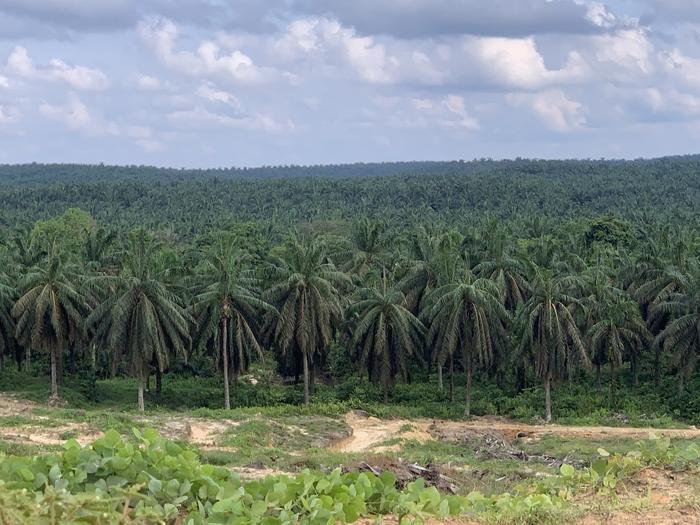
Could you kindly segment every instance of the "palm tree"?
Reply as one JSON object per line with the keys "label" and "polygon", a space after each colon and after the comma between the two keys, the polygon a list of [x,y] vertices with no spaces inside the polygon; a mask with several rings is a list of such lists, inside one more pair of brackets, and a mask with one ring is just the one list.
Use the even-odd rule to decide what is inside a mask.
{"label": "palm tree", "polygon": [[386,254],[385,245],[384,224],[378,221],[362,218],[353,227],[351,239],[351,248],[338,254],[338,257],[343,261],[341,265],[346,272],[361,276],[374,269],[378,264],[382,264],[382,261]]}
{"label": "palm tree", "polygon": [[491,257],[475,266],[474,272],[497,283],[502,304],[511,311],[515,310],[518,305],[524,302],[527,296],[529,286],[526,277],[526,266],[523,261],[509,254],[506,249],[505,239],[499,237],[495,245],[491,247]]}
{"label": "palm tree", "polygon": [[393,387],[398,374],[405,379],[407,375],[407,364],[412,357],[416,357],[417,351],[421,344],[421,338],[425,330],[424,326],[408,309],[405,295],[399,289],[387,290],[386,281],[386,272],[384,272],[381,287],[361,288],[356,294],[356,301],[348,309],[348,316],[357,315],[358,320],[353,329],[352,343],[358,350],[360,365],[367,367],[370,379],[378,379],[382,386],[384,394],[384,402],[388,403],[389,394]]}
{"label": "palm tree", "polygon": [[579,330],[570,308],[579,302],[571,293],[581,288],[583,284],[579,278],[564,276],[556,277],[548,270],[535,267],[535,277],[532,282],[533,290],[530,298],[519,311],[519,325],[522,332],[518,352],[520,358],[529,357],[534,360],[536,373],[544,381],[546,421],[551,423],[551,386],[553,381],[561,378],[569,371],[577,359],[588,365],[589,359],[583,344]]}
{"label": "palm tree", "polygon": [[274,308],[260,298],[257,279],[243,267],[243,256],[237,249],[231,236],[223,236],[218,242],[209,257],[197,270],[197,283],[192,309],[196,317],[198,327],[193,345],[196,350],[212,342],[219,350],[218,354],[222,365],[224,384],[224,409],[230,409],[229,368],[233,368],[234,384],[239,374],[245,371],[254,353],[262,358],[262,351],[258,341],[256,320],[262,312],[273,312]]}
{"label": "palm tree", "polygon": [[500,291],[496,283],[488,279],[475,277],[470,271],[463,280],[438,287],[431,293],[426,307],[425,316],[429,329],[427,339],[428,343],[433,349],[433,358],[441,367],[447,358],[451,358],[461,350],[466,377],[465,415],[469,416],[471,409],[471,394],[472,372],[475,361],[483,366],[488,366],[503,347],[505,339],[505,325],[509,315],[500,300]]}
{"label": "palm tree", "polygon": [[12,314],[12,308],[17,298],[17,291],[11,284],[11,280],[4,272],[0,272],[0,371],[4,367],[4,355],[15,350],[15,323]]}
{"label": "palm tree", "polygon": [[315,237],[308,239],[291,241],[286,246],[282,257],[274,261],[268,269],[272,285],[263,295],[263,299],[277,308],[279,315],[268,314],[265,331],[281,353],[301,360],[304,379],[304,403],[309,404],[310,368],[315,366],[314,356],[320,357],[326,351],[341,320],[343,312],[339,287],[350,284],[347,276],[337,270],[326,254],[324,243]]}
{"label": "palm tree", "polygon": [[613,395],[616,372],[628,355],[632,364],[636,383],[637,364],[637,356],[644,346],[651,342],[651,336],[641,315],[639,305],[630,298],[622,296],[616,300],[607,301],[600,307],[599,320],[588,329],[587,335],[593,363],[597,365],[606,362],[610,365],[611,379],[611,393]]}
{"label": "palm tree", "polygon": [[86,302],[77,284],[78,280],[76,267],[66,262],[55,246],[46,264],[31,268],[22,279],[21,288],[24,292],[14,305],[11,312],[16,321],[15,335],[18,341],[25,346],[49,352],[51,362],[51,398],[58,399],[59,369],[63,352],[66,346],[75,342],[84,331],[84,318],[86,311]]}
{"label": "palm tree", "polygon": [[683,391],[685,381],[694,371],[700,351],[700,272],[699,268],[694,268],[693,274],[681,280],[679,284],[680,291],[669,294],[665,300],[654,305],[650,313],[650,318],[654,319],[659,316],[665,316],[671,319],[663,330],[655,339],[653,343],[653,348],[671,351],[672,363],[678,370],[678,387],[679,393]]}
{"label": "palm tree", "polygon": [[128,249],[124,257],[121,274],[117,276],[99,276],[92,279],[91,286],[109,288],[111,294],[87,317],[87,323],[94,331],[94,340],[106,346],[116,357],[125,353],[131,373],[138,379],[138,403],[140,411],[144,411],[144,387],[150,371],[151,363],[155,363],[161,373],[166,368],[172,352],[184,355],[190,340],[189,329],[192,318],[180,304],[178,297],[167,288],[153,270],[152,261],[159,247],[143,230],[137,230],[129,236]]}

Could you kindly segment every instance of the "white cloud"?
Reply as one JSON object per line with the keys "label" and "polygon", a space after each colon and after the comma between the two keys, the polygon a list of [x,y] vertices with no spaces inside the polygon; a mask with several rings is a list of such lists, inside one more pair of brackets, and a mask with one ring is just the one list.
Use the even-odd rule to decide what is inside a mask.
{"label": "white cloud", "polygon": [[450,113],[459,118],[455,119],[445,119],[442,121],[442,125],[448,127],[455,127],[473,130],[479,128],[479,124],[477,120],[469,115],[466,109],[464,98],[457,95],[448,95],[443,102],[444,106],[448,109]]}
{"label": "white cloud", "polygon": [[176,51],[175,45],[179,35],[178,27],[170,20],[163,18],[151,18],[140,23],[138,27],[138,31],[141,37],[153,50],[161,61],[167,66],[182,73],[192,76],[216,75],[236,83],[245,84],[259,84],[285,76],[273,69],[257,66],[249,56],[239,50],[233,50],[227,53],[221,49],[220,45],[210,40],[202,40],[195,51]]}
{"label": "white cloud", "polygon": [[271,117],[263,114],[234,116],[215,113],[200,107],[196,107],[192,109],[172,112],[167,115],[168,120],[174,124],[185,127],[205,127],[213,125],[217,126],[269,132],[278,132],[293,129],[294,127],[293,123],[289,121],[282,123],[278,122]]}
{"label": "white cloud", "polygon": [[615,33],[594,37],[595,57],[600,62],[614,65],[618,74],[632,72],[647,75],[653,73],[655,69],[653,61],[654,46],[650,41],[645,30],[641,29],[621,30]]}
{"label": "white cloud", "polygon": [[0,125],[13,123],[17,122],[20,116],[20,112],[15,108],[0,105]]}
{"label": "white cloud", "polygon": [[570,99],[561,90],[549,90],[538,93],[515,93],[507,95],[506,99],[511,104],[518,107],[523,106],[532,111],[549,129],[559,132],[569,132],[586,125],[586,107],[580,103]]}
{"label": "white cloud", "polygon": [[154,135],[153,131],[149,126],[133,125],[123,125],[104,119],[98,115],[94,114],[78,96],[71,94],[67,102],[61,105],[54,105],[43,102],[39,107],[40,114],[47,118],[61,123],[70,129],[93,137],[124,137],[129,139],[141,149],[147,152],[156,152],[164,150],[164,146]]}
{"label": "white cloud", "polygon": [[552,84],[580,81],[586,78],[589,73],[589,68],[579,53],[573,50],[569,53],[567,61],[561,69],[548,69],[545,64],[543,56],[539,53],[533,38],[486,38],[470,37],[465,40],[464,49],[465,53],[476,70],[476,76],[482,75],[484,79],[500,85],[527,89],[536,88]]}
{"label": "white cloud", "polygon": [[197,89],[197,95],[202,98],[210,102],[217,103],[222,103],[236,108],[240,107],[240,104],[236,97],[231,93],[217,89],[210,83],[204,81]]}
{"label": "white cloud", "polygon": [[147,75],[139,75],[136,80],[136,83],[139,89],[146,91],[155,91],[161,89],[162,85],[158,77]]}
{"label": "white cloud", "polygon": [[661,55],[660,58],[663,68],[673,81],[694,89],[700,90],[700,59],[688,56],[678,49],[674,49]]}
{"label": "white cloud", "polygon": [[107,88],[109,83],[105,74],[100,70],[77,65],[70,65],[59,59],[53,58],[47,66],[35,66],[26,48],[17,45],[10,54],[7,61],[7,67],[9,71],[18,75],[23,78],[65,82],[75,89],[84,90],[102,90]]}
{"label": "white cloud", "polygon": [[44,102],[39,107],[39,112],[45,117],[62,123],[70,129],[83,132],[90,135],[117,135],[119,132],[118,127],[113,123],[103,121],[92,114],[88,108],[75,94],[71,94],[67,103],[62,105],[54,105]]}

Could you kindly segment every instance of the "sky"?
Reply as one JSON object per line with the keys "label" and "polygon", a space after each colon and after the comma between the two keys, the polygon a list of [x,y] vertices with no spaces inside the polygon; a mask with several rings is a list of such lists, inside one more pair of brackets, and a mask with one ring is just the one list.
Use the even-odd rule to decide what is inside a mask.
{"label": "sky", "polygon": [[0,163],[67,162],[188,167],[208,167],[489,158],[635,158],[700,152],[700,0],[99,0],[0,0]]}

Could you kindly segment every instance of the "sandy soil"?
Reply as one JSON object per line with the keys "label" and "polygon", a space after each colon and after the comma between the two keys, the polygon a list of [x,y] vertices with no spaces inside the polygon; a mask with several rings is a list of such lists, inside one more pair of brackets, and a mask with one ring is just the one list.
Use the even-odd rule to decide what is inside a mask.
{"label": "sandy soil", "polygon": [[[453,421],[422,419],[410,420],[399,419],[395,420],[382,420],[354,411],[346,415],[346,421],[353,431],[352,435],[336,443],[333,448],[345,452],[360,452],[371,449],[376,452],[385,451],[398,448],[394,446],[382,447],[380,443],[397,438],[422,442],[441,437],[459,436],[467,433],[496,432],[510,440],[522,437],[536,439],[549,435],[597,440],[624,437],[635,439],[644,439],[652,433],[677,438],[700,438],[700,430],[694,428],[682,429],[666,429],[594,426],[566,426],[554,424],[544,425],[535,425],[510,421],[502,418],[486,417],[475,418],[469,421]],[[401,432],[404,426],[412,426],[413,430]]]}

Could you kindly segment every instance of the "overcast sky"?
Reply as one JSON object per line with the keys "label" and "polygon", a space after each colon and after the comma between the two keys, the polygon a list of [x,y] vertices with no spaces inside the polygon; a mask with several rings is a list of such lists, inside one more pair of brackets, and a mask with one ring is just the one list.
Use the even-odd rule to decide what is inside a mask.
{"label": "overcast sky", "polygon": [[0,163],[38,161],[207,166],[338,163],[359,161],[536,157],[637,157],[700,152],[700,0],[177,0],[0,0]]}

